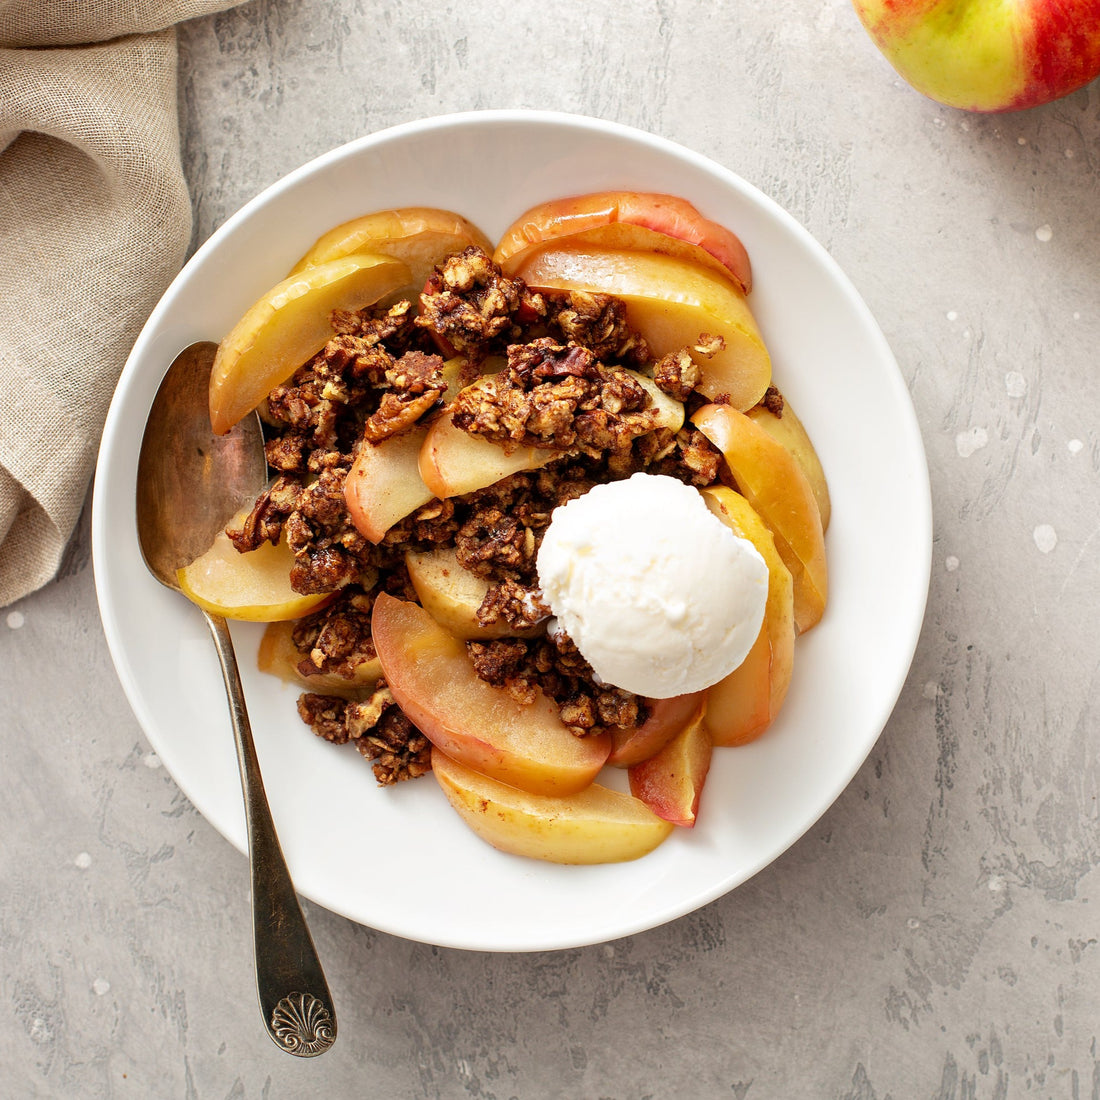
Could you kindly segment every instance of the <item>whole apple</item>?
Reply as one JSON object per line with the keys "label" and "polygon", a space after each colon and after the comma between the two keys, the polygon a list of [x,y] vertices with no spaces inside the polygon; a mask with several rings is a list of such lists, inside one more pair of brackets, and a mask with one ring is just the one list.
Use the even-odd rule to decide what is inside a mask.
{"label": "whole apple", "polygon": [[1100,0],[852,0],[857,14],[877,46],[904,79],[920,92],[943,104],[971,111],[992,112],[1019,110],[1044,104],[1071,93],[1100,75]]}

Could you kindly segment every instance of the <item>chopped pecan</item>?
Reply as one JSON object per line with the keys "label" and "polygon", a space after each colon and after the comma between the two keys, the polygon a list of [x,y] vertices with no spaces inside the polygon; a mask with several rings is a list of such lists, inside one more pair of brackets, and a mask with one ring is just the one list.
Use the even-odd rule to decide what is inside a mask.
{"label": "chopped pecan", "polygon": [[383,786],[407,779],[416,778],[430,770],[430,743],[395,704],[388,688],[382,684],[367,701],[352,701],[311,693],[302,694],[298,702],[298,710],[302,719],[319,736],[335,744],[345,744],[351,739],[362,756],[373,762],[373,770],[378,783]]}
{"label": "chopped pecan", "polygon": [[276,544],[280,539],[286,517],[296,509],[301,491],[299,483],[289,476],[279,476],[265,489],[239,527],[227,527],[226,532],[227,536],[239,552],[243,553],[255,550],[265,542]]}
{"label": "chopped pecan", "polygon": [[370,443],[377,443],[408,430],[428,411],[437,403],[439,390],[431,390],[415,394],[383,393],[378,409],[367,418],[364,424],[362,439]]}

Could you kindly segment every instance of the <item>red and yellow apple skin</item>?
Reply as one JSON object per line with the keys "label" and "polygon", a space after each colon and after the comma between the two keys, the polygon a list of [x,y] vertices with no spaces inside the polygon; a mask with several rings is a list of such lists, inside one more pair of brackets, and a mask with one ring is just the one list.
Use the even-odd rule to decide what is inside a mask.
{"label": "red and yellow apple skin", "polygon": [[696,411],[691,418],[696,426],[722,453],[738,489],[772,532],[776,549],[791,573],[794,587],[794,614],[798,633],[804,633],[821,619],[827,600],[827,568],[820,512],[809,479],[791,452],[750,417],[726,405],[709,404]]}
{"label": "red and yellow apple skin", "polygon": [[610,754],[611,742],[607,734],[576,738],[562,722],[556,705],[540,692],[531,704],[520,704],[505,691],[478,678],[463,642],[444,629],[421,606],[383,594],[376,599],[372,616],[372,636],[386,682],[400,708],[438,749],[473,770],[529,793],[562,796],[576,793],[590,785]]}
{"label": "red and yellow apple skin", "polygon": [[[692,204],[681,198],[665,194],[622,191],[608,191],[552,200],[533,207],[518,218],[502,235],[494,256],[496,263],[509,267],[514,256],[533,245],[594,230],[601,231],[607,226],[634,227],[698,248],[714,259],[728,275],[732,276],[746,295],[752,289],[751,267],[746,249],[738,237],[727,228],[704,217]],[[622,235],[597,233],[594,240],[603,242],[606,247],[640,249],[650,251],[680,253],[675,247],[649,237],[648,243],[628,231]]]}
{"label": "red and yellow apple skin", "polygon": [[734,283],[701,266],[670,255],[598,247],[564,242],[523,254],[516,272],[532,289],[554,293],[576,290],[610,294],[624,300],[628,323],[645,338],[655,358],[698,344],[703,334],[721,338],[724,346],[711,356],[692,353],[703,377],[696,388],[712,401],[725,397],[738,409],[748,409],[759,402],[771,380],[771,359],[744,294]]}
{"label": "red and yellow apple skin", "polygon": [[726,486],[711,486],[700,491],[704,500],[712,512],[738,535],[751,541],[768,565],[769,581],[764,618],[760,633],[743,663],[707,691],[705,722],[715,746],[736,746],[748,743],[764,733],[777,716],[786,696],[792,678],[795,642],[794,597],[792,575],[777,551],[773,534],[745,498]]}
{"label": "red and yellow apple skin", "polygon": [[479,837],[498,849],[511,854],[563,864],[598,864],[633,860],[652,852],[673,830],[672,824],[662,819],[632,795],[593,784],[575,794],[558,796],[530,793],[492,779],[452,759],[433,746],[431,771],[453,808]]}
{"label": "red and yellow apple skin", "polygon": [[854,8],[873,41],[897,71],[916,90],[945,105],[977,112],[1004,112],[1034,107],[1068,95],[1100,75],[1100,7],[1095,0],[970,0],[853,0]]}
{"label": "red and yellow apple skin", "polygon": [[630,768],[628,774],[631,793],[662,819],[680,827],[691,828],[695,825],[701,796],[713,754],[711,737],[700,713],[695,720],[654,756]]}
{"label": "red and yellow apple skin", "polygon": [[649,716],[641,725],[629,730],[612,729],[611,734],[613,747],[607,763],[612,766],[628,768],[645,760],[657,753],[670,741],[697,718],[703,707],[706,692],[701,691],[664,699],[647,700],[646,704],[649,708]]}

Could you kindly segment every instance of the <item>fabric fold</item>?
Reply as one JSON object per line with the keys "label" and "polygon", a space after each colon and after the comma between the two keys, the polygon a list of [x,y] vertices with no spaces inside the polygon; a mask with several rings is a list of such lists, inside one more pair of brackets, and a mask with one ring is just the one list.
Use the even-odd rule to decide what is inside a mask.
{"label": "fabric fold", "polygon": [[191,204],[181,166],[177,108],[176,21],[233,6],[221,0],[92,0],[43,4],[40,0],[0,0],[0,103],[0,607],[48,583],[57,570],[85,498],[106,413],[119,372],[146,318],[183,262],[191,233]]}

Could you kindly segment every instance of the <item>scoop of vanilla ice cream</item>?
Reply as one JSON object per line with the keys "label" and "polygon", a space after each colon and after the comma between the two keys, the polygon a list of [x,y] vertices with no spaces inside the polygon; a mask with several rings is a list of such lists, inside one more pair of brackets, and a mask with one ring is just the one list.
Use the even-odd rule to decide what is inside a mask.
{"label": "scoop of vanilla ice cream", "polygon": [[553,614],[603,682],[650,698],[665,698],[700,690],[719,681],[742,663],[761,629],[768,587],[768,568],[758,551],[711,513],[698,491],[671,477],[638,473],[626,480],[599,485],[555,510],[539,551],[537,565],[540,586]]}

